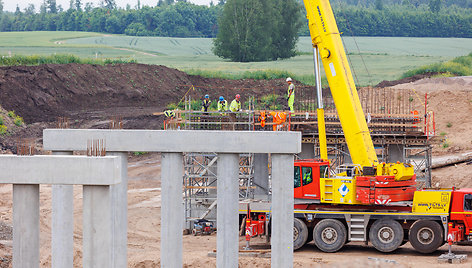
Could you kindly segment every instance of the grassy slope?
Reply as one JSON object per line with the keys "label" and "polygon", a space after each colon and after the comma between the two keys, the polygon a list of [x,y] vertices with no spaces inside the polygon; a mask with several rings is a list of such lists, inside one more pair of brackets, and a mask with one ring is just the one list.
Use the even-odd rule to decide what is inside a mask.
{"label": "grassy slope", "polygon": [[[133,58],[143,63],[152,64],[160,64],[188,71],[202,70],[209,75],[217,75],[221,72],[239,75],[247,71],[268,70],[284,70],[297,75],[297,78],[307,81],[312,80],[313,66],[311,51],[311,40],[307,37],[302,37],[298,44],[298,50],[305,53],[299,56],[289,59],[270,62],[234,63],[218,58],[211,53],[212,39],[151,37],[133,37],[117,35],[106,35],[94,33],[72,32],[16,32],[12,33],[0,33],[0,54],[6,55],[9,51],[13,54],[39,54],[46,55],[56,53],[71,53],[81,57],[93,58],[97,57],[110,58]],[[345,37],[343,41],[348,52],[355,78],[359,85],[372,85],[384,80],[391,80],[399,78],[407,70],[441,61],[449,60],[457,56],[469,54],[472,46],[472,39],[442,38],[361,37]],[[59,40],[66,40],[62,42],[53,42]]]}

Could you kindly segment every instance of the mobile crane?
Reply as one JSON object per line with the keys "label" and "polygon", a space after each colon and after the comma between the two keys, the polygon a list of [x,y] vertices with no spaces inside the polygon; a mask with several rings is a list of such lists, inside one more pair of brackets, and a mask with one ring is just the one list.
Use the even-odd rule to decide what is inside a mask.
{"label": "mobile crane", "polygon": [[[391,252],[408,241],[419,252],[432,253],[448,240],[454,242],[472,242],[472,189],[425,189],[417,191],[413,166],[405,163],[379,163],[367,125],[330,4],[328,0],[304,0],[314,53],[318,95],[318,120],[321,160],[296,160],[294,166],[294,195],[295,199],[294,216],[294,250],[298,249],[311,240],[323,252],[336,252],[349,241],[371,242],[376,249],[382,252]],[[321,98],[320,61],[322,62],[343,130],[353,164],[340,167],[335,176],[330,176],[324,125],[324,115]],[[246,211],[246,238],[261,234],[269,235],[270,207],[261,203],[251,204],[251,210],[241,206],[240,212]]]}

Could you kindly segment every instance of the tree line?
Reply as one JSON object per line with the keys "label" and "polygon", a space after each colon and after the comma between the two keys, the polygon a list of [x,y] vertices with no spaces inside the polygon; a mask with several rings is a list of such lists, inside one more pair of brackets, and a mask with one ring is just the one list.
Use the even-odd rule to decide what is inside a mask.
{"label": "tree line", "polygon": [[[380,8],[372,7],[367,8],[363,7],[348,5],[337,8],[334,11],[338,25],[339,30],[347,35],[362,36],[391,36],[414,37],[449,37],[472,38],[472,9],[462,8],[458,8],[455,6],[447,7],[443,7],[432,4],[430,5],[423,5],[418,8],[414,8],[409,5],[402,5],[384,6]],[[307,27],[304,32],[309,35]]]}
{"label": "tree line", "polygon": [[126,8],[117,8],[113,0],[104,1],[105,4],[100,7],[93,7],[88,2],[84,7],[79,0],[72,0],[69,9],[65,10],[56,4],[55,0],[45,0],[37,13],[32,3],[22,11],[17,7],[16,12],[0,12],[0,31],[79,31],[98,32],[139,36],[161,36],[184,37],[215,37],[217,32],[217,19],[224,1],[217,5],[205,6],[192,4],[185,1],[179,1],[175,3],[171,0],[160,0],[157,6],[153,7],[145,6],[141,7],[139,3],[132,9],[129,4]]}

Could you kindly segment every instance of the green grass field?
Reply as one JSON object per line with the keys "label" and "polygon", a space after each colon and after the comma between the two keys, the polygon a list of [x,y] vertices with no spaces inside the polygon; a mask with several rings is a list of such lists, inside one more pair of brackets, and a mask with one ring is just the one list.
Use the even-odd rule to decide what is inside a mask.
{"label": "green grass field", "polygon": [[[269,70],[287,71],[301,77],[305,77],[304,81],[310,80],[313,73],[313,59],[310,53],[312,49],[310,38],[304,37],[300,38],[297,48],[302,54],[291,59],[268,62],[234,63],[217,57],[211,53],[212,39],[203,38],[132,37],[128,36],[78,32],[1,32],[0,37],[0,55],[18,54],[29,55],[72,54],[85,58],[111,58],[134,59],[141,63],[164,65],[193,73],[198,72],[217,76],[221,73],[234,74],[238,75],[248,71]],[[412,38],[390,37],[344,37],[343,42],[346,48],[356,82],[360,85],[374,85],[383,80],[389,80],[398,79],[405,71],[425,65],[448,60],[458,56],[470,54],[472,47],[472,39],[444,38]]]}

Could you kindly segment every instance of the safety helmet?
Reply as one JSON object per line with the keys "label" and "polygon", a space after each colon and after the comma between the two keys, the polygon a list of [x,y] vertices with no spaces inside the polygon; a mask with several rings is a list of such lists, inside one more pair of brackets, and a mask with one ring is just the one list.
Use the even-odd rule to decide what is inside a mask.
{"label": "safety helmet", "polygon": [[291,82],[292,80],[291,76],[290,78],[289,76],[286,80],[286,82]]}
{"label": "safety helmet", "polygon": [[220,96],[219,99],[219,101],[224,101],[224,97],[222,96]]}
{"label": "safety helmet", "polygon": [[205,98],[209,98],[209,95],[207,94],[206,93]]}
{"label": "safety helmet", "polygon": [[236,94],[235,98],[238,99],[240,98],[240,95],[238,94]]}

